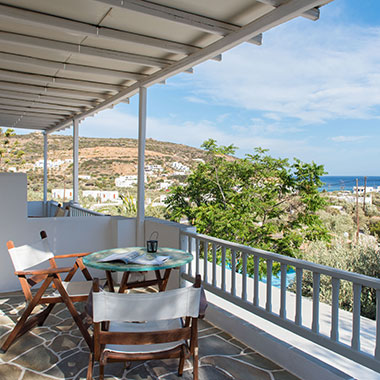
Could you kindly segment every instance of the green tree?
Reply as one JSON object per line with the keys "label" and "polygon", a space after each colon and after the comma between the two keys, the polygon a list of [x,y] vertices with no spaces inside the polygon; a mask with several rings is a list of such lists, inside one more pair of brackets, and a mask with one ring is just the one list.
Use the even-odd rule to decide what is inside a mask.
{"label": "green tree", "polygon": [[9,128],[4,131],[0,127],[0,140],[1,138],[0,147],[0,171],[7,171],[8,167],[12,165],[18,166],[24,164],[23,155],[26,153],[18,148],[19,144],[18,140],[11,138],[16,135],[13,129]]}
{"label": "green tree", "polygon": [[206,163],[200,163],[187,179],[185,186],[174,186],[166,201],[167,207],[166,217],[177,222],[185,216],[191,224],[197,227],[198,232],[231,241],[291,256],[295,256],[303,242],[330,238],[328,233],[316,211],[325,207],[325,202],[317,190],[321,183],[320,176],[325,174],[323,166],[305,163],[297,159],[291,165],[287,159],[274,158],[266,154],[267,150],[256,148],[254,154],[248,154],[243,160],[233,157],[236,148],[232,145],[228,146],[217,146],[216,141],[211,139],[202,144],[202,148],[208,153]]}

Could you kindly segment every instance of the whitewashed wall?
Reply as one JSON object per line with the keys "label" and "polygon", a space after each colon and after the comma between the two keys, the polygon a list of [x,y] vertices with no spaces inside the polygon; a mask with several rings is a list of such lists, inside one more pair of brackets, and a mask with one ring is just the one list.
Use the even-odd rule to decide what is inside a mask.
{"label": "whitewashed wall", "polygon": [[[13,240],[16,246],[39,240],[39,231],[46,230],[53,253],[58,254],[81,252],[88,252],[121,246],[135,246],[135,220],[118,217],[114,218],[106,216],[100,217],[72,217],[50,218],[27,218],[27,179],[24,173],[0,173],[0,264],[0,292],[21,289],[18,279],[14,274],[14,270],[6,246],[7,240]],[[70,261],[62,260],[62,266],[69,265]],[[104,277],[104,273],[96,274]]]}
{"label": "whitewashed wall", "polygon": [[[27,191],[27,176],[22,173],[0,173],[0,280],[0,292],[16,290],[21,289],[18,279],[14,274],[14,270],[6,246],[7,240],[13,240],[16,246],[36,241],[40,238],[39,233],[42,229],[47,232],[52,251],[56,254],[61,254],[79,252],[89,252],[118,247],[136,246],[136,222],[134,218],[114,217],[107,216],[43,218],[28,218]],[[159,245],[163,247],[180,248],[180,229],[195,229],[192,227],[154,218],[148,218],[145,222],[145,240],[148,240],[154,231],[158,232]],[[178,271],[173,271],[168,286],[172,288],[178,286]],[[72,262],[68,260],[62,260],[58,265],[67,266]],[[104,277],[104,273],[93,271],[94,276]]]}

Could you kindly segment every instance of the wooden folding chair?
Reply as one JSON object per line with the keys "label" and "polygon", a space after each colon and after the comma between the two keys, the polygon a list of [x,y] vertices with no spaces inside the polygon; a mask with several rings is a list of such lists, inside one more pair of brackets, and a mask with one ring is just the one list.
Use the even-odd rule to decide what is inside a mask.
{"label": "wooden folding chair", "polygon": [[107,292],[103,290],[99,291],[97,280],[94,281],[93,304],[94,340],[93,350],[90,354],[87,376],[87,380],[92,380],[94,361],[99,361],[99,380],[104,380],[104,367],[107,362],[173,358],[179,358],[178,376],[182,376],[185,360],[191,356],[193,357],[193,379],[198,380],[198,349],[197,324],[200,311],[201,291],[200,285],[201,281],[199,274],[194,287],[181,288],[157,293],[149,293],[127,294]]}
{"label": "wooden folding chair", "polygon": [[[4,353],[15,340],[37,325],[41,326],[44,322],[57,303],[65,303],[88,345],[92,348],[92,340],[87,330],[88,326],[84,323],[85,313],[80,316],[73,303],[86,301],[92,286],[92,277],[82,262],[82,257],[90,253],[69,254],[54,256],[49,247],[46,231],[41,231],[41,240],[34,244],[15,247],[12,241],[7,241],[7,246],[15,269],[15,273],[19,278],[27,304],[25,311],[3,344],[1,349]],[[58,268],[55,259],[76,258],[75,264],[71,267]],[[78,269],[80,269],[87,281],[75,282],[70,282]],[[36,306],[41,304],[47,306],[40,313],[30,316]],[[48,269],[30,269],[44,262],[51,264]],[[35,294],[32,294],[31,288],[35,285],[43,282]],[[56,289],[53,293],[46,293],[50,286]],[[67,274],[63,282],[60,274]]]}

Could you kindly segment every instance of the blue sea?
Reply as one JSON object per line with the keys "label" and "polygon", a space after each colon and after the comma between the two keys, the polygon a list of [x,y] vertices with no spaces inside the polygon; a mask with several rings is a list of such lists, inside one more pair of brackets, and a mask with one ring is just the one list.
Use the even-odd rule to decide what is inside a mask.
{"label": "blue sea", "polygon": [[[333,191],[346,190],[353,191],[353,187],[356,186],[356,179],[358,179],[359,186],[364,186],[364,176],[322,176],[321,179],[324,184],[319,190],[321,191],[325,190],[326,191]],[[380,186],[380,176],[367,176],[367,187],[375,187]]]}

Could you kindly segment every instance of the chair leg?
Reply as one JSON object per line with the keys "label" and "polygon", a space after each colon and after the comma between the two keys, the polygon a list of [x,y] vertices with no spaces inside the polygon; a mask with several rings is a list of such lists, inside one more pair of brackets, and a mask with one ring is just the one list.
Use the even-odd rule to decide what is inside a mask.
{"label": "chair leg", "polygon": [[16,338],[20,337],[40,322],[41,313],[38,314],[32,317],[27,321],[31,313],[39,302],[46,289],[49,285],[52,279],[47,278],[34,297],[30,302],[25,310],[23,314],[15,326],[2,346],[1,350],[4,354],[12,344]]}
{"label": "chair leg", "polygon": [[182,346],[180,358],[178,370],[178,376],[182,376],[183,375],[183,371],[185,360],[185,358],[184,347]]}
{"label": "chair leg", "polygon": [[43,326],[43,325],[53,308],[54,308],[55,304],[50,304],[41,314],[41,318],[39,322],[38,321],[38,326]]}
{"label": "chair leg", "polygon": [[63,300],[70,312],[81,333],[90,349],[91,351],[93,345],[92,340],[87,330],[84,325],[82,320],[79,314],[75,308],[73,303],[63,286],[61,282],[58,278],[54,278],[54,283],[61,296]]}
{"label": "chair leg", "polygon": [[101,361],[99,364],[99,380],[104,380],[104,365]]}
{"label": "chair leg", "polygon": [[193,358],[193,380],[198,380],[198,372],[199,362],[198,351],[198,347],[197,345],[194,349]]}
{"label": "chair leg", "polygon": [[91,351],[89,358],[89,360],[87,374],[86,380],[92,380],[93,378],[93,372],[94,360],[94,356],[92,352]]}

